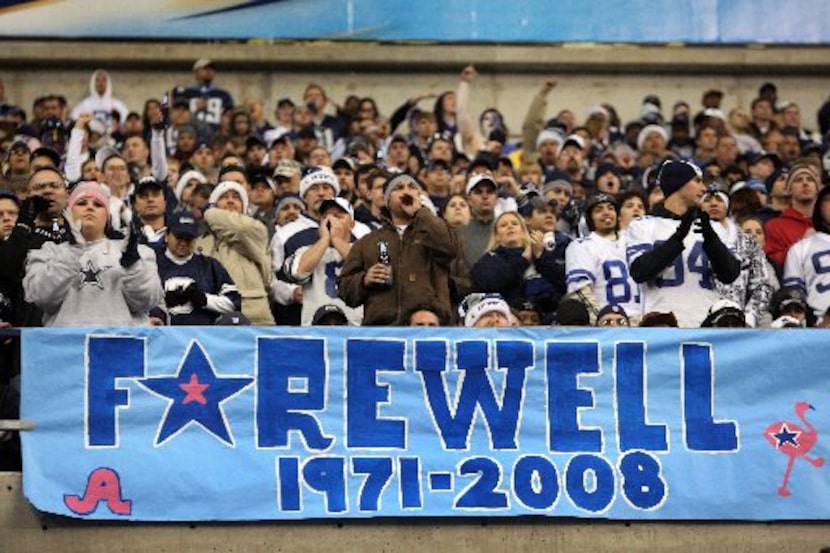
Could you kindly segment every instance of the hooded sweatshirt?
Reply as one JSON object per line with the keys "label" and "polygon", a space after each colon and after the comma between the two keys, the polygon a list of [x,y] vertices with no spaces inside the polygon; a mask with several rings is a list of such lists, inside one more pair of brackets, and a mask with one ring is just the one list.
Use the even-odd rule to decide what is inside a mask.
{"label": "hooded sweatshirt", "polygon": [[149,324],[148,312],[163,303],[163,295],[157,269],[155,253],[147,246],[139,246],[140,259],[126,269],[120,265],[123,240],[104,238],[84,245],[46,242],[42,248],[29,252],[23,284],[26,300],[40,307],[44,311],[43,325],[47,327],[58,326],[132,326]]}
{"label": "hooded sweatshirt", "polygon": [[[109,74],[105,71],[101,69],[97,69],[92,74],[89,85],[90,95],[81,101],[71,112],[71,119],[77,119],[82,113],[90,113],[93,117],[102,121],[107,125],[108,133],[112,130],[112,112],[116,110],[119,114],[121,123],[125,121],[128,115],[129,111],[124,103],[112,95],[112,80]],[[105,75],[107,80],[106,88],[103,94],[98,94],[95,85],[95,78],[98,73]]]}

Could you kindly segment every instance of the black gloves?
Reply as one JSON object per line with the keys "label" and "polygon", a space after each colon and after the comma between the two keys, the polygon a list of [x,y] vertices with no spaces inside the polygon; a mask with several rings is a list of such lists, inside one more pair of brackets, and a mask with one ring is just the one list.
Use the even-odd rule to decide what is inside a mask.
{"label": "black gloves", "polygon": [[184,290],[180,288],[175,288],[177,289],[167,291],[165,294],[165,305],[169,308],[178,306],[187,303],[188,299],[185,297]]}
{"label": "black gloves", "polygon": [[689,208],[683,216],[679,225],[674,235],[681,243],[686,236],[687,236],[695,219],[699,217],[701,213],[697,208]]}
{"label": "black gloves", "polygon": [[168,308],[190,303],[195,308],[204,308],[207,303],[207,295],[202,291],[198,285],[194,283],[190,283],[187,287],[183,288],[179,287],[173,290],[170,290],[165,293],[165,303]]}
{"label": "black gloves", "polygon": [[127,243],[121,257],[120,262],[121,266],[125,268],[131,268],[140,258],[138,250],[139,236],[141,232],[140,224],[134,219],[131,223]]}
{"label": "black gloves", "polygon": [[19,212],[18,222],[31,228],[39,215],[46,212],[49,208],[50,202],[46,197],[38,195],[30,196],[21,203],[20,214]]}
{"label": "black gloves", "polygon": [[701,210],[699,214],[699,220],[697,225],[705,241],[710,241],[714,238],[717,238],[717,234],[712,226],[710,217],[708,213]]}
{"label": "black gloves", "polygon": [[162,115],[158,121],[151,123],[151,126],[153,129],[163,131],[168,127],[168,118],[166,115]]}
{"label": "black gloves", "polygon": [[202,308],[206,306],[207,300],[207,295],[194,283],[192,283],[184,289],[183,293],[186,299],[192,304],[194,308]]}

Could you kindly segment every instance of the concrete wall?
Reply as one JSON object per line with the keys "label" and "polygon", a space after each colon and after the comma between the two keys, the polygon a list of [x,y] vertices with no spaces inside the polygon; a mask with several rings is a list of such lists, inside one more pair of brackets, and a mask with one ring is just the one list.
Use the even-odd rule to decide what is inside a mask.
{"label": "concrete wall", "polygon": [[631,553],[661,551],[705,551],[739,553],[817,553],[821,548],[830,546],[830,526],[826,523],[711,523],[707,524],[679,523],[584,521],[536,518],[506,519],[483,519],[479,518],[284,522],[238,524],[141,524],[93,523],[40,515],[32,511],[22,494],[20,474],[0,472],[0,552],[121,553],[146,551],[179,553],[189,551],[243,552],[304,552],[337,551],[431,553],[450,551],[462,553],[537,551],[580,552],[626,551]]}
{"label": "concrete wall", "polygon": [[760,84],[771,80],[778,85],[780,99],[799,102],[806,127],[816,128],[815,114],[830,92],[830,48],[684,47],[680,46],[642,47],[623,45],[458,46],[355,43],[258,43],[236,44],[48,42],[0,41],[0,79],[4,79],[8,98],[27,107],[35,97],[48,92],[64,93],[72,105],[88,94],[88,80],[93,69],[101,67],[112,71],[116,94],[133,110],[140,111],[146,98],[157,97],[175,84],[191,84],[190,67],[195,59],[206,56],[216,60],[219,69],[216,84],[230,90],[237,101],[249,96],[263,98],[270,114],[277,99],[286,95],[298,100],[309,80],[323,84],[331,97],[340,102],[349,94],[375,97],[383,114],[389,115],[407,97],[425,93],[438,93],[455,87],[458,73],[469,62],[475,63],[480,73],[471,98],[473,113],[494,105],[505,113],[508,127],[517,133],[529,100],[547,76],[557,78],[560,84],[550,95],[549,116],[568,106],[581,120],[592,105],[607,101],[615,105],[624,121],[638,117],[642,97],[653,92],[661,97],[666,115],[675,101],[686,100],[697,110],[703,89],[720,88],[726,93],[723,108],[748,107]]}

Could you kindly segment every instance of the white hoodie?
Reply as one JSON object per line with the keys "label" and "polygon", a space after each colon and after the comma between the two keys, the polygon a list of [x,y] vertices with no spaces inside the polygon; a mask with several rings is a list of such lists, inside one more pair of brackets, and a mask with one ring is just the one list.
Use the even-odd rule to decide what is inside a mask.
{"label": "white hoodie", "polygon": [[[129,111],[124,103],[120,100],[112,96],[112,81],[108,73],[101,69],[97,69],[92,74],[89,85],[90,95],[81,101],[71,112],[71,119],[77,119],[82,113],[90,113],[93,117],[102,121],[107,125],[107,134],[112,130],[112,111],[117,111],[120,115],[122,124],[126,119]],[[95,83],[95,78],[97,74],[102,74],[106,77],[107,83],[106,88],[103,94],[99,95],[96,90]]]}

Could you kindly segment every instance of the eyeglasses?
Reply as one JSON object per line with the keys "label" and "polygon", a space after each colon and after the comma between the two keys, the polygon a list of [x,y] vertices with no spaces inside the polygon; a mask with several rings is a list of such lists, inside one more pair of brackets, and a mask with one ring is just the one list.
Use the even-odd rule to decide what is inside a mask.
{"label": "eyeglasses", "polygon": [[609,317],[599,321],[597,325],[602,327],[613,326],[623,326],[627,327],[631,325],[628,320],[622,317],[616,318]]}
{"label": "eyeglasses", "polygon": [[30,183],[30,189],[33,191],[42,191],[48,188],[53,190],[57,190],[64,189],[67,185],[62,181],[49,181],[45,182]]}

